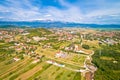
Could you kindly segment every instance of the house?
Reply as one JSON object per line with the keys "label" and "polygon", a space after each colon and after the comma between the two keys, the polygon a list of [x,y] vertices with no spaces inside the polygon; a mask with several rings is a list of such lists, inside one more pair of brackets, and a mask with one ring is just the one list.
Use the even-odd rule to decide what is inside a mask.
{"label": "house", "polygon": [[40,61],[40,59],[36,59],[31,63],[36,63]]}
{"label": "house", "polygon": [[52,60],[45,61],[47,62],[47,63],[55,65],[61,67],[65,67],[65,65],[64,64],[60,64]]}
{"label": "house", "polygon": [[16,57],[17,58],[13,58],[14,61],[19,61],[20,59]]}
{"label": "house", "polygon": [[60,64],[55,62],[54,65],[61,67],[65,67],[65,65],[64,64]]}
{"label": "house", "polygon": [[32,36],[33,40],[38,41],[40,41],[40,37],[36,36],[34,36],[33,38]]}
{"label": "house", "polygon": [[61,50],[60,52],[56,53],[55,56],[57,58],[64,58],[68,55],[67,54],[62,52]]}
{"label": "house", "polygon": [[52,64],[55,62],[51,60],[49,60],[45,62],[48,62],[46,63]]}
{"label": "house", "polygon": [[29,34],[31,33],[25,32],[24,32],[20,35],[24,35],[24,36]]}
{"label": "house", "polygon": [[78,45],[74,45],[74,51],[78,51],[79,50],[79,46]]}

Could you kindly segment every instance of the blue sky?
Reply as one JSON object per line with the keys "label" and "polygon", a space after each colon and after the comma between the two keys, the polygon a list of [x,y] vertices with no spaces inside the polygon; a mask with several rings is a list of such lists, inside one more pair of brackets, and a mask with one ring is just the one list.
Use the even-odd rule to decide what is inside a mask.
{"label": "blue sky", "polygon": [[45,20],[60,21],[71,22],[86,23],[90,23],[107,24],[120,24],[120,0],[0,0],[0,20],[13,21],[26,21],[41,20]]}

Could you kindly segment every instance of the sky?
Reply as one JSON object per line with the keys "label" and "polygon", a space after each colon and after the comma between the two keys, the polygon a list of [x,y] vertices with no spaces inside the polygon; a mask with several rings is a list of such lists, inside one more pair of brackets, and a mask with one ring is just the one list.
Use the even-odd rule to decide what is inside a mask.
{"label": "sky", "polygon": [[0,21],[26,21],[43,20],[59,21],[66,22],[70,22],[85,23],[89,23],[106,24],[120,24],[120,0],[0,0]]}

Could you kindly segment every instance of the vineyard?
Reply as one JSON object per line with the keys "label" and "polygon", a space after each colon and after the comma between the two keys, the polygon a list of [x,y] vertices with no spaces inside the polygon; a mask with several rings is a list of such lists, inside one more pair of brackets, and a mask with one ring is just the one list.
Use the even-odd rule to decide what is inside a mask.
{"label": "vineyard", "polygon": [[28,80],[26,79],[30,80],[34,80],[32,79],[38,80],[36,79],[45,80],[57,80],[55,79],[60,80],[64,80],[62,79],[69,80],[79,80],[81,75],[80,73],[69,70],[59,67],[58,67],[54,65],[49,64],[45,62],[39,62],[34,64],[30,62],[32,62],[32,59],[31,59],[27,57],[25,57],[25,59],[17,61],[18,62],[14,62],[7,65],[5,64],[4,63],[9,60],[6,60],[0,63],[0,79],[3,80],[3,79],[6,80]]}

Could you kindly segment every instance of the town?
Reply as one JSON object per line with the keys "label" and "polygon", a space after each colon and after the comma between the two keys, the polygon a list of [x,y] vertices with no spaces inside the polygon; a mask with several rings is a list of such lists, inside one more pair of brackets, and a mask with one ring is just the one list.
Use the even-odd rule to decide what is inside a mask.
{"label": "town", "polygon": [[[112,30],[98,30],[87,28],[48,28],[50,29],[40,28],[1,28],[0,31],[0,80],[52,80],[92,80],[96,77],[97,77],[97,78],[102,75],[98,71],[102,70],[101,71],[101,72],[105,70],[104,68],[100,69],[98,68],[101,68],[100,63],[96,62],[102,60],[110,62],[115,66],[119,66],[119,62],[120,60],[118,57],[120,56],[119,52],[120,52],[119,48],[120,46],[120,31]],[[108,51],[112,49],[109,47],[113,47],[115,46],[119,46],[112,50],[112,51],[116,50],[118,56],[112,56],[108,57],[108,54],[105,54],[103,50],[107,48],[109,50]],[[114,68],[110,71],[114,71],[114,73],[119,74],[119,67],[115,67],[115,70]],[[120,79],[116,74],[116,80]],[[96,76],[96,72],[98,75],[99,73],[98,77]],[[98,60],[95,60],[96,56]],[[108,52],[106,51],[106,53],[110,53]],[[113,79],[108,79],[111,80]]]}

